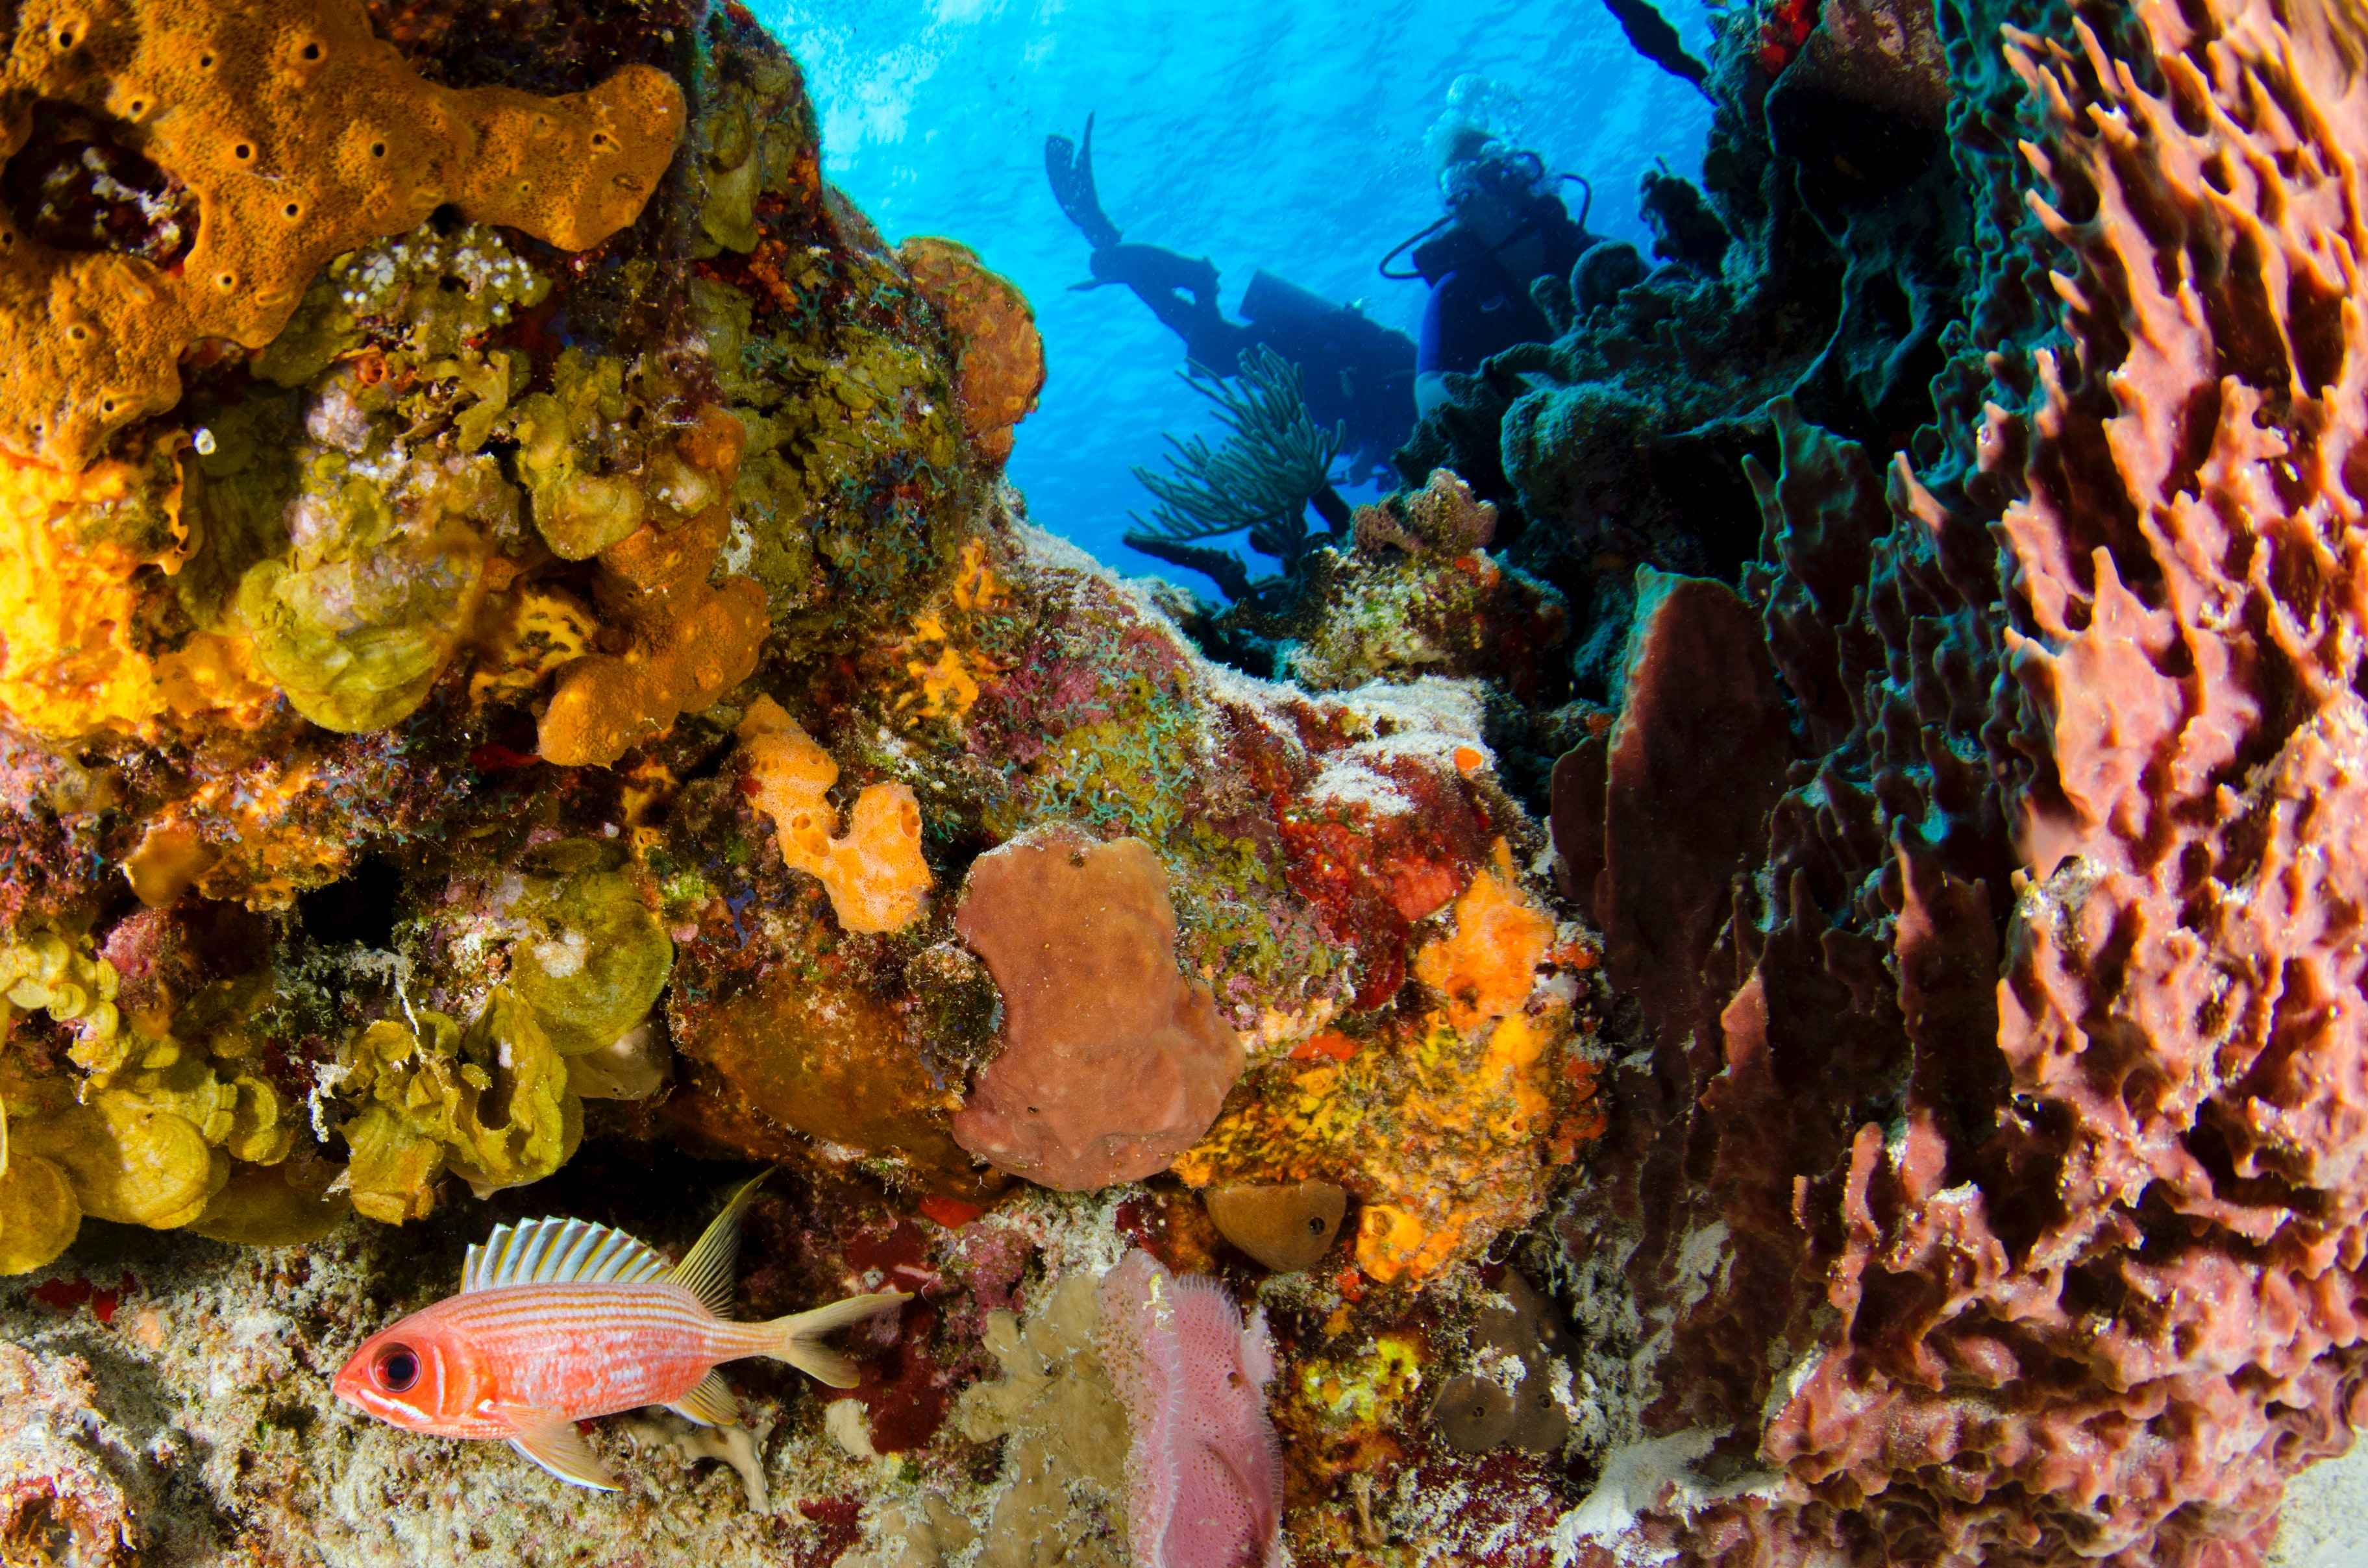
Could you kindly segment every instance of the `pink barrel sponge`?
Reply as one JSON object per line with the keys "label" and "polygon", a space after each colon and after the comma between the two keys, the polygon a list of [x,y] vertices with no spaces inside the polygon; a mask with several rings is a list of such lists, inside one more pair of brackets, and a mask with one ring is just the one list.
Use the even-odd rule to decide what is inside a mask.
{"label": "pink barrel sponge", "polygon": [[1279,1444],[1266,1415],[1264,1390],[1275,1373],[1272,1351],[1262,1312],[1253,1312],[1247,1324],[1224,1287],[1201,1277],[1177,1278],[1152,1255],[1134,1250],[1100,1280],[1099,1349],[1128,1413],[1132,1438],[1127,1461],[1129,1534],[1137,1568],[1273,1568],[1281,1562],[1281,1462]]}

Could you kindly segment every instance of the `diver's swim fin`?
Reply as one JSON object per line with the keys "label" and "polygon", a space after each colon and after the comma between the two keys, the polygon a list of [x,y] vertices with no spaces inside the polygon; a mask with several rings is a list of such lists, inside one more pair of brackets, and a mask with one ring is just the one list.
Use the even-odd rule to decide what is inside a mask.
{"label": "diver's swim fin", "polygon": [[1098,252],[1119,244],[1122,234],[1101,210],[1095,185],[1092,163],[1092,137],[1094,115],[1089,112],[1080,145],[1059,134],[1047,135],[1045,152],[1048,182],[1064,213]]}

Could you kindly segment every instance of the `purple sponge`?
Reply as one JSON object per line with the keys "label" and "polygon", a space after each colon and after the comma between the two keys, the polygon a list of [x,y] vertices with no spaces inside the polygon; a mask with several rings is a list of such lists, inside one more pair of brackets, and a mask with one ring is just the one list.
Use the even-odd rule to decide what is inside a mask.
{"label": "purple sponge", "polygon": [[1201,1277],[1177,1278],[1150,1254],[1134,1250],[1099,1282],[1099,1351],[1128,1412],[1132,1437],[1127,1462],[1129,1532],[1137,1568],[1271,1568],[1280,1562],[1281,1463],[1279,1445],[1265,1412],[1264,1390],[1275,1369],[1263,1313],[1254,1312],[1247,1324],[1224,1288]]}

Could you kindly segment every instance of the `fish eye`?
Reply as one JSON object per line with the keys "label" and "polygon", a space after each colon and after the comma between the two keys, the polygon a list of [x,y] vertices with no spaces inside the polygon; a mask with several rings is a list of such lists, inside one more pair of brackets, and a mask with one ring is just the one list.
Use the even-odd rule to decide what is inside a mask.
{"label": "fish eye", "polygon": [[409,1346],[395,1345],[382,1349],[376,1358],[373,1366],[375,1381],[386,1391],[398,1393],[408,1391],[417,1381],[420,1368],[417,1355]]}

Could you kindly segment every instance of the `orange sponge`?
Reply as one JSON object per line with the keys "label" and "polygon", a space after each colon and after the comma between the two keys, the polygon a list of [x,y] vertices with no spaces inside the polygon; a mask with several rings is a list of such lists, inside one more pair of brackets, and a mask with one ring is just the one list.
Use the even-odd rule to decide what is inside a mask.
{"label": "orange sponge", "polygon": [[730,528],[728,511],[718,506],[668,531],[649,523],[601,553],[603,592],[616,603],[633,642],[623,653],[592,653],[565,666],[539,728],[539,750],[545,760],[563,766],[609,765],[633,745],[665,733],[682,712],[705,710],[752,673],[769,624],[767,596],[753,579],[732,575],[712,588],[705,580]]}
{"label": "orange sponge", "polygon": [[959,341],[957,388],[965,431],[987,460],[1000,465],[1011,451],[1013,427],[1035,407],[1047,374],[1042,343],[1027,299],[1016,286],[985,267],[973,252],[955,242],[932,236],[908,239],[896,252],[917,290],[939,312]]}
{"label": "orange sponge", "polygon": [[[199,339],[221,338],[259,349],[279,334],[316,271],[334,256],[416,226],[447,201],[479,222],[512,226],[569,250],[592,246],[635,219],[671,157],[685,115],[680,88],[659,70],[631,66],[587,92],[552,99],[505,88],[448,89],[419,79],[394,48],[373,36],[359,0],[244,0],[233,6],[178,0],[83,0],[27,10],[0,72],[0,97],[65,102],[102,119],[115,138],[181,184],[198,208],[194,247],[170,270],[137,256],[53,250],[0,219],[0,361],[11,369],[0,390],[0,449],[74,471],[90,462],[114,430],[178,402],[178,357]],[[0,123],[0,161],[17,153],[30,131],[25,115]]]}
{"label": "orange sponge", "polygon": [[739,729],[756,807],[773,819],[785,864],[820,879],[842,926],[849,932],[886,932],[900,929],[917,916],[933,880],[920,851],[920,813],[914,792],[904,783],[871,783],[860,791],[842,835],[838,812],[826,797],[839,772],[836,763],[777,703],[762,697],[751,705]]}

